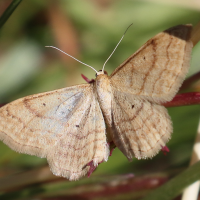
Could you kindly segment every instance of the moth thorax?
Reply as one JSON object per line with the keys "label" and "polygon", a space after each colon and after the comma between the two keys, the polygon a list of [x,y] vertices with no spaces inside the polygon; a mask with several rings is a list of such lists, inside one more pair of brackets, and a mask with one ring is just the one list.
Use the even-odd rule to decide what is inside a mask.
{"label": "moth thorax", "polygon": [[106,121],[110,126],[111,124],[111,93],[112,95],[111,90],[110,80],[109,77],[105,74],[101,74],[97,76],[96,81],[96,88],[98,100],[104,116],[106,120]]}

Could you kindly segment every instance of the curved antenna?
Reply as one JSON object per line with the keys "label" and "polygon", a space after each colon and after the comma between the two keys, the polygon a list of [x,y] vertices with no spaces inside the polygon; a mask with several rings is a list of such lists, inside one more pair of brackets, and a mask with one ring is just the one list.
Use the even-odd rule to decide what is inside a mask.
{"label": "curved antenna", "polygon": [[115,51],[118,46],[124,37],[127,31],[133,23],[128,26],[120,40],[112,52],[103,65],[102,72],[104,72],[104,69],[106,64]]}
{"label": "curved antenna", "polygon": [[59,51],[72,58],[82,64],[89,67],[95,71],[97,73],[99,72],[96,70],[91,66],[87,64],[82,62],[69,54],[56,47],[52,46],[44,46],[46,47],[53,48]]}

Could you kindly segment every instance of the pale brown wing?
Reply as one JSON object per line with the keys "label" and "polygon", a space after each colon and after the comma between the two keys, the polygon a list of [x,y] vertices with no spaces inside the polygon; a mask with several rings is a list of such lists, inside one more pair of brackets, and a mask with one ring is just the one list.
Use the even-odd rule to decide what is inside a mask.
{"label": "pale brown wing", "polygon": [[57,175],[66,177],[70,179],[78,179],[90,169],[85,165],[93,160],[95,164],[108,158],[108,151],[106,141],[104,120],[95,95],[92,84],[84,84],[53,91],[34,95],[22,98],[4,106],[0,110],[0,139],[11,148],[18,152],[25,153],[42,157],[47,157],[47,159],[53,172]]}
{"label": "pale brown wing", "polygon": [[94,166],[96,166],[103,161],[107,161],[109,154],[109,147],[106,140],[105,124],[101,110],[99,104],[94,97],[90,103],[83,101],[81,106],[76,111],[68,122],[69,126],[66,134],[61,137],[59,142],[48,152],[47,158],[53,173],[58,176],[63,176],[68,178],[71,180],[76,180],[87,173],[91,167],[88,166],[89,162],[93,161]]}
{"label": "pale brown wing", "polygon": [[152,157],[157,154],[160,149],[165,146],[166,142],[170,139],[172,131],[172,126],[170,118],[165,107],[161,106],[139,97],[138,95],[127,94],[114,90],[113,89],[112,108],[112,122],[111,133],[113,140],[115,144],[123,153],[130,161],[135,157],[139,159]]}
{"label": "pale brown wing", "polygon": [[179,25],[158,34],[154,37],[146,42],[137,52],[132,55],[117,68],[115,70],[110,77],[112,85],[119,91],[131,93],[137,95],[144,96],[145,98],[158,103],[169,101],[173,98],[176,93],[181,85],[184,79],[189,67],[190,57],[192,49],[192,42],[190,41],[190,37],[192,26],[190,25]]}

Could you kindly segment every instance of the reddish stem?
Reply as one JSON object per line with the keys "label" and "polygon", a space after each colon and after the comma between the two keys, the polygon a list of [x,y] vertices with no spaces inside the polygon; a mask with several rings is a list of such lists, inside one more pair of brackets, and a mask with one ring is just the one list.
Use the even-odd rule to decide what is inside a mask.
{"label": "reddish stem", "polygon": [[198,92],[193,92],[189,93],[177,94],[172,100],[172,101],[162,104],[166,107],[175,107],[179,106],[194,105],[200,104],[200,93]]}

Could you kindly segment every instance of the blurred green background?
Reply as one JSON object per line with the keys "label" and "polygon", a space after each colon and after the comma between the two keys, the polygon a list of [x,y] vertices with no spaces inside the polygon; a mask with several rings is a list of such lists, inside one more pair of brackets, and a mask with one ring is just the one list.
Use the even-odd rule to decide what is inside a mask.
{"label": "blurred green background", "polygon": [[[119,46],[114,54],[106,65],[105,69],[109,74],[129,56],[135,52],[139,47],[156,34],[170,27],[180,24],[191,24],[195,25],[200,19],[200,6],[199,1],[192,0],[176,1],[130,0],[61,0],[57,1],[49,0],[28,0],[21,3],[0,31],[0,103],[7,103],[18,98],[37,93],[56,89],[86,82],[81,77],[81,73],[90,78],[95,78],[95,72],[89,68],[75,61],[54,49],[45,48],[46,45],[52,45],[57,47],[99,70],[114,48],[128,26],[133,23]],[[143,161],[135,159],[130,163],[118,149],[115,149],[108,162],[100,164],[93,175],[106,174],[119,174],[130,173],[139,174],[163,171],[181,167],[186,167],[189,162],[193,143],[195,138],[199,117],[199,106],[188,106],[168,109],[174,125],[174,131],[171,140],[167,145],[171,151],[165,156],[161,153],[152,159]],[[45,159],[41,159],[34,156],[19,154],[11,150],[1,142],[0,145],[0,176],[4,176],[10,174],[29,169],[38,168],[47,164]],[[189,71],[189,76],[200,70],[200,45],[196,45],[193,51],[190,73]],[[5,0],[0,0],[0,14],[2,14],[11,1]]]}

